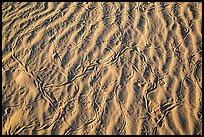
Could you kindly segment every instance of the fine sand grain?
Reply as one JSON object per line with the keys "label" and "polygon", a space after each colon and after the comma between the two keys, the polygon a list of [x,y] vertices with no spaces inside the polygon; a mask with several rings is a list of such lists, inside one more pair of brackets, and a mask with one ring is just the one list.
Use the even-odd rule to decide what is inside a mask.
{"label": "fine sand grain", "polygon": [[194,2],[97,2],[2,2],[2,134],[12,135],[16,134],[23,135],[30,135],[57,134],[61,135],[106,134],[151,135],[202,135],[202,3]]}

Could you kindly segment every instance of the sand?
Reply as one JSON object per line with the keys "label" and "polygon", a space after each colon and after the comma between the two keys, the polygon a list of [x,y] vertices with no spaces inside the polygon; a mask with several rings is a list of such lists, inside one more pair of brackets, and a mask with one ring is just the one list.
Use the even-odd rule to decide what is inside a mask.
{"label": "sand", "polygon": [[134,135],[202,135],[202,129],[202,7],[202,3],[194,2],[91,2],[2,2],[2,135],[9,135],[78,135],[97,135],[102,134],[113,135],[117,134]]}

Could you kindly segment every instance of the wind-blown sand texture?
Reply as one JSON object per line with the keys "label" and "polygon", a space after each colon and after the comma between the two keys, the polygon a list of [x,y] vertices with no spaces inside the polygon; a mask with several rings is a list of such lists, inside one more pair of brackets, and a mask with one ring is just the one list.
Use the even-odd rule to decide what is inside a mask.
{"label": "wind-blown sand texture", "polygon": [[202,3],[196,2],[156,2],[152,3],[148,2],[73,2],[2,2],[2,134],[40,135],[45,134],[80,134],[101,134],[162,135],[179,135],[188,134],[193,135],[202,134],[202,10]]}

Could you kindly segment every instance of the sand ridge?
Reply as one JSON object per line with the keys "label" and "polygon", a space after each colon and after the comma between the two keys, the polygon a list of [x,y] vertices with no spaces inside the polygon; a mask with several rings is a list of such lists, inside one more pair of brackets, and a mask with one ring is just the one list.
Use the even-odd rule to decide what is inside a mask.
{"label": "sand ridge", "polygon": [[197,2],[2,2],[2,135],[40,135],[49,134],[62,135],[74,134],[82,135],[91,134],[96,135],[100,134],[157,135],[202,135],[202,29],[202,2]]}

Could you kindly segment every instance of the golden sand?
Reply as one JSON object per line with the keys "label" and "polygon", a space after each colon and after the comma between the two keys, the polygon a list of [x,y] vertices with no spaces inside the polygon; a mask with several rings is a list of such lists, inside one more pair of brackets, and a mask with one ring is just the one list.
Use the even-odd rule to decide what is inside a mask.
{"label": "golden sand", "polygon": [[202,32],[202,3],[196,2],[112,2],[35,2],[3,2],[2,7],[2,134],[12,135],[16,134],[23,135],[42,135],[46,134],[59,135],[76,134],[80,135],[89,134],[96,135],[100,134],[151,135],[193,135],[202,134]]}

